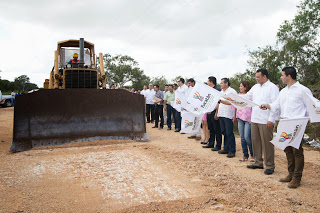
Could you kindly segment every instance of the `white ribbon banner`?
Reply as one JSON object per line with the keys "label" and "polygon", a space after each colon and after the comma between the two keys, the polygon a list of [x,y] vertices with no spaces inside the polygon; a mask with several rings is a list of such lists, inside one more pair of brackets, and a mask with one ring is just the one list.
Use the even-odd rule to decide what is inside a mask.
{"label": "white ribbon banner", "polygon": [[201,125],[203,114],[197,115],[193,113],[189,112],[182,112],[181,115],[182,115],[181,126],[181,133],[197,133],[201,127]]}
{"label": "white ribbon banner", "polygon": [[179,112],[183,111],[187,111],[185,109],[187,104],[187,100],[185,95],[183,93],[176,91],[175,92],[175,99],[173,107],[174,108]]}
{"label": "white ribbon banner", "polygon": [[[241,109],[247,107],[254,107],[258,106],[259,108],[259,105],[237,94],[229,93],[231,94],[228,94],[222,97],[224,98],[228,101],[235,107],[238,109]],[[229,98],[233,100],[231,101],[226,99]]]}
{"label": "white ribbon banner", "polygon": [[300,144],[306,128],[309,119],[307,116],[306,118],[290,119],[281,119],[279,122],[277,129],[277,135],[270,142],[280,149],[284,150],[287,146],[291,146],[297,149],[299,149]]}
{"label": "white ribbon banner", "polygon": [[311,95],[304,92],[306,94],[304,94],[306,98],[306,102],[307,110],[309,114],[310,121],[311,123],[320,122],[320,101],[315,98]]}

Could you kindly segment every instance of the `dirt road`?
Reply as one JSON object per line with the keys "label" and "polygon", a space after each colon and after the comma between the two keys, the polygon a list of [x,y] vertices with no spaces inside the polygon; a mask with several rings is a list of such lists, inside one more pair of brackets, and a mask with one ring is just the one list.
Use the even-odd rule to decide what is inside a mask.
{"label": "dirt road", "polygon": [[278,182],[279,178],[287,175],[285,153],[276,148],[276,169],[274,174],[269,176],[264,175],[263,170],[248,170],[245,163],[238,162],[242,155],[239,138],[237,138],[237,152],[235,158],[229,159],[225,156],[201,147],[200,143],[172,131],[152,129],[151,124],[147,124],[147,131],[151,140],[147,143],[140,143],[129,141],[96,141],[53,147],[39,148],[24,152],[12,154],[8,152],[12,138],[13,108],[2,108],[0,114],[0,212],[154,212],[293,212],[320,212],[320,153],[309,148],[305,147],[305,169],[301,187],[297,189],[289,189],[286,184]]}

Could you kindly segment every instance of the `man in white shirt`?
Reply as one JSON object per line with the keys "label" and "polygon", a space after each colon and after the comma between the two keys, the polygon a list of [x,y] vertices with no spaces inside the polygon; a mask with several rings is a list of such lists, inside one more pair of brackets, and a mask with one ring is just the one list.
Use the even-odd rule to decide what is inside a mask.
{"label": "man in white shirt", "polygon": [[[227,154],[227,157],[230,158],[235,157],[236,148],[235,137],[233,131],[234,126],[233,121],[234,116],[235,112],[231,105],[227,100],[221,99],[218,103],[220,104],[219,105],[216,111],[216,115],[219,119],[220,124],[221,132],[224,136],[224,146],[223,150],[218,151],[219,154]],[[229,93],[237,94],[237,93],[234,89],[230,87],[230,82],[228,78],[222,78],[220,83],[221,89],[221,93],[224,95],[231,94]]]}
{"label": "man in white shirt", "polygon": [[[201,147],[206,148],[211,148],[212,151],[217,151],[221,150],[222,142],[222,137],[220,125],[218,117],[216,115],[216,108],[214,111],[210,112],[207,113],[207,118],[208,128],[210,132],[209,143],[206,145]],[[216,78],[213,76],[209,76],[207,81],[207,85],[219,91],[221,91],[221,89],[217,87]],[[215,142],[216,140],[216,144],[215,146]]]}
{"label": "man in white shirt", "polygon": [[[163,111],[164,125],[167,125],[167,112],[166,112],[164,107],[163,106]],[[170,85],[166,84],[164,89],[163,94],[165,97],[166,92],[170,91],[169,90],[169,86]]]}
{"label": "man in white shirt", "polygon": [[[265,104],[261,105],[261,108],[268,109],[275,113],[278,109],[281,112],[280,117],[282,119],[290,119],[308,117],[306,102],[306,97],[303,92],[312,95],[311,91],[306,87],[302,85],[296,81],[296,77],[297,73],[294,67],[286,67],[282,69],[281,79],[283,83],[287,85],[284,89],[282,89],[277,99],[271,104]],[[289,182],[288,187],[291,188],[296,188],[300,186],[300,183],[304,166],[304,157],[302,145],[301,143],[299,149],[290,146],[286,147],[284,151],[285,151],[288,163],[288,176],[280,179],[280,182]]]}
{"label": "man in white shirt", "polygon": [[[154,95],[155,97],[155,91],[153,90],[153,86],[150,82],[149,87],[149,89],[144,92],[144,94],[146,102],[146,111],[147,123],[153,123],[154,121],[155,106],[153,100]],[[150,117],[150,113],[151,115],[151,120]]]}
{"label": "man in white shirt", "polygon": [[[182,78],[180,78],[178,82],[179,87],[178,87],[176,91],[177,91],[185,95],[185,96],[187,95],[188,87],[184,84],[185,82],[186,81]],[[175,111],[175,115],[177,123],[177,126],[174,127],[176,127],[175,132],[180,132],[181,128],[181,113],[176,110]]]}
{"label": "man in white shirt", "polygon": [[[273,137],[273,127],[277,113],[267,110],[265,111],[258,108],[260,107],[252,107],[251,124],[251,131],[253,151],[255,163],[251,165],[247,165],[247,168],[252,169],[263,169],[263,162],[266,166],[266,170],[263,172],[267,175],[270,175],[274,173],[275,166],[274,161],[274,147],[272,143],[270,143]],[[279,90],[277,86],[269,81],[268,76],[268,70],[264,69],[258,69],[256,73],[256,78],[257,84],[252,87],[250,91],[243,96],[260,105],[263,104],[269,104],[273,102],[278,98]],[[261,156],[264,155],[264,158]]]}
{"label": "man in white shirt", "polygon": [[15,96],[16,95],[14,90],[13,92],[12,90],[11,97],[11,106],[13,107],[14,106]]}
{"label": "man in white shirt", "polygon": [[140,94],[145,96],[147,90],[147,86],[145,85],[144,84],[143,89],[140,93]]}

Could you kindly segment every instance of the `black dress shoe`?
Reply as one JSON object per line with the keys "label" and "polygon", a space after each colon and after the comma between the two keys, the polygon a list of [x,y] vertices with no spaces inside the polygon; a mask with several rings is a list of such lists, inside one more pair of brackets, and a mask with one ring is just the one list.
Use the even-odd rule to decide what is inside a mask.
{"label": "black dress shoe", "polygon": [[154,126],[151,128],[158,128],[158,126]]}
{"label": "black dress shoe", "polygon": [[220,154],[227,154],[230,153],[224,150],[221,150],[217,152]]}
{"label": "black dress shoe", "polygon": [[167,130],[171,130],[171,127],[167,129]]}
{"label": "black dress shoe", "polygon": [[274,172],[274,170],[272,169],[266,169],[264,172],[264,174],[269,175],[273,174]]}
{"label": "black dress shoe", "polygon": [[232,158],[236,156],[235,155],[234,153],[228,153],[227,156],[228,158]]}
{"label": "black dress shoe", "polygon": [[179,129],[175,129],[175,132],[180,132],[180,130]]}
{"label": "black dress shoe", "polygon": [[207,144],[209,142],[202,141],[201,144]]}
{"label": "black dress shoe", "polygon": [[263,169],[263,166],[258,166],[253,164],[251,165],[247,165],[247,168],[252,169]]}
{"label": "black dress shoe", "polygon": [[207,146],[202,146],[202,148],[213,148],[213,146],[209,145],[205,145]]}
{"label": "black dress shoe", "polygon": [[216,147],[212,148],[214,149],[210,149],[213,151],[217,151],[222,150]]}

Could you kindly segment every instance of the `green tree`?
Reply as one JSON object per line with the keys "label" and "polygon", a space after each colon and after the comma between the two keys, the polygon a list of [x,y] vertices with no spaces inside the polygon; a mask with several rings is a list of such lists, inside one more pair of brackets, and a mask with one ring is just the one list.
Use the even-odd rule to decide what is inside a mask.
{"label": "green tree", "polygon": [[181,79],[179,78],[184,78],[180,75],[178,76],[177,76],[171,80],[172,83],[176,83]]}
{"label": "green tree", "polygon": [[247,81],[251,83],[251,85],[252,85],[256,84],[255,75],[256,71],[245,70],[247,71],[244,73],[238,73],[234,75],[234,76],[230,78],[230,84],[232,88],[239,92],[239,87],[241,82],[243,81]]}
{"label": "green tree", "polygon": [[141,70],[138,66],[138,62],[131,57],[126,55],[117,55],[113,56],[110,54],[106,54],[102,57],[104,58],[104,63],[105,71],[107,79],[107,84],[110,86],[115,83],[116,87],[123,88],[125,84],[129,84],[134,87],[138,89],[142,89],[143,85],[149,83],[150,79],[149,77],[145,75],[143,70]]}
{"label": "green tree", "polygon": [[4,79],[0,79],[0,90],[3,92],[7,92],[15,90],[15,86],[14,82],[10,82],[10,81]]}
{"label": "green tree", "polygon": [[16,88],[19,91],[25,91],[27,83],[30,83],[30,80],[28,76],[26,75],[22,75],[20,76],[15,78],[14,81]]}
{"label": "green tree", "polygon": [[154,77],[151,82],[154,84],[152,85],[159,85],[160,89],[160,90],[164,90],[165,85],[168,84],[168,80],[164,77],[166,76],[161,75],[163,76],[158,77]]}
{"label": "green tree", "polygon": [[[269,45],[264,48],[258,48],[258,50],[253,51],[249,51],[249,55],[250,59],[248,61],[249,66],[250,66],[249,70],[247,70],[247,74],[242,77],[248,77],[248,75],[251,75],[253,79],[254,78],[256,70],[260,68],[266,68],[269,72],[269,79],[270,81],[278,83],[281,75],[281,69],[283,68],[283,64],[281,55],[280,51],[276,49],[276,48]],[[252,80],[247,78],[243,80]]]}
{"label": "green tree", "polygon": [[285,21],[281,26],[277,34],[278,43],[281,47],[281,51],[282,59],[287,65],[291,65],[296,67],[298,71],[298,76],[300,81],[312,89],[315,96],[319,98],[320,94],[320,84],[319,80],[320,76],[320,42],[319,38],[320,20],[320,0],[304,0],[298,7],[298,12],[294,19],[289,21]]}
{"label": "green tree", "polygon": [[36,89],[38,89],[38,86],[36,84],[32,83],[26,83],[25,87],[25,91],[30,91]]}
{"label": "green tree", "polygon": [[148,85],[150,82],[150,77],[146,76],[144,73],[144,71],[137,67],[135,67],[134,69],[133,67],[132,78],[132,87],[133,87],[137,90],[142,90],[144,85]]}

